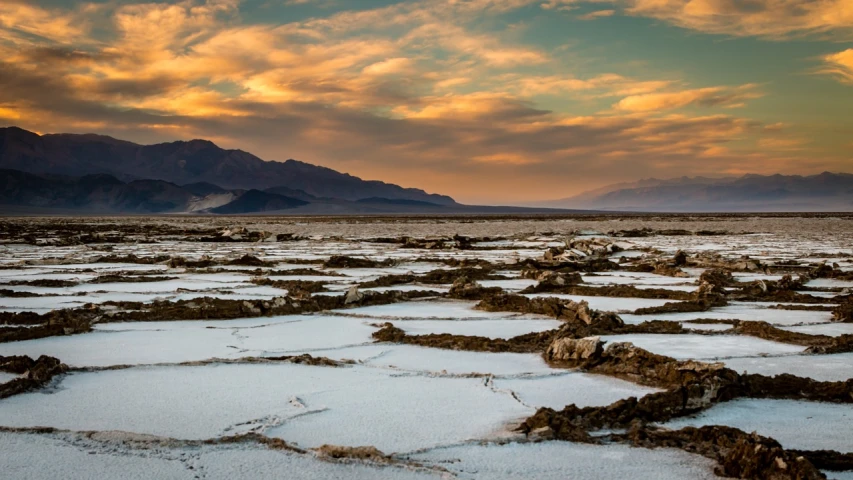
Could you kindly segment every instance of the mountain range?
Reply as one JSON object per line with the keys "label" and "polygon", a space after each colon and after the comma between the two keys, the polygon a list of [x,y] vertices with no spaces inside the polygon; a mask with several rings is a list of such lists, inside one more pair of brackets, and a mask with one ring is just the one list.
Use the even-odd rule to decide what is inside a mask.
{"label": "mountain range", "polygon": [[187,213],[232,214],[272,213],[279,214],[488,213],[551,213],[587,211],[706,212],[814,211],[853,211],[853,174],[825,172],[814,176],[758,175],[719,178],[685,177],[669,179],[649,179],[611,185],[566,198],[533,203],[525,207],[496,207],[460,205],[451,197],[378,181],[363,180],[352,175],[294,160],[268,162],[244,151],[222,149],[207,139],[143,145],[96,134],[39,134],[14,127],[0,128],[0,208],[7,213]]}
{"label": "mountain range", "polygon": [[124,182],[143,179],[167,181],[179,185],[204,182],[228,189],[261,189],[285,187],[294,190],[299,190],[315,197],[328,197],[353,200],[371,197],[418,200],[441,205],[453,205],[455,200],[447,196],[430,194],[418,189],[406,188],[378,181],[368,181],[327,168],[293,160],[283,162],[265,161],[244,151],[223,149],[206,140],[182,141],[152,145],[141,145],[100,135],[49,134],[41,135],[14,127],[0,128],[0,168],[39,174],[63,175],[75,177],[96,174],[108,174]]}
{"label": "mountain range", "polygon": [[669,179],[644,179],[636,182],[615,184],[582,193],[576,196],[531,204],[541,207],[614,211],[675,212],[770,212],[853,211],[853,174],[824,172],[817,175],[805,176],[776,174],[767,176],[751,174],[738,177],[710,178],[704,177],[684,177]]}
{"label": "mountain range", "polygon": [[115,213],[300,214],[462,213],[521,213],[554,212],[540,208],[469,206],[459,204],[451,197],[377,181],[369,181],[330,169],[294,160],[280,162],[263,160],[244,151],[223,149],[206,140],[182,141],[152,145],[143,145],[95,134],[57,134],[41,135],[15,127],[0,128],[0,207],[4,213],[79,213],[92,214]]}

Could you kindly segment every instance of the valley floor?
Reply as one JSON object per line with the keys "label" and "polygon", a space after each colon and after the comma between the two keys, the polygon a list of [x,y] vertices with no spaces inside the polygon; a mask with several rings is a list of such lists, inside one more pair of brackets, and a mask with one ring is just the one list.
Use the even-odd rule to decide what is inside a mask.
{"label": "valley floor", "polygon": [[96,478],[165,479],[285,478],[294,479],[516,479],[853,478],[853,220],[843,215],[714,216],[634,215],[561,217],[85,217],[0,219],[0,472],[7,479]]}

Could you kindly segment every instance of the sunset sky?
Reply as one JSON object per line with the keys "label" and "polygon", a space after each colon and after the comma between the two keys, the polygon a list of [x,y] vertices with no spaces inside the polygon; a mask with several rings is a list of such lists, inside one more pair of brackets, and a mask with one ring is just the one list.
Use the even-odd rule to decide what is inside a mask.
{"label": "sunset sky", "polygon": [[143,143],[207,138],[226,148],[240,148],[268,160],[300,159],[357,175],[448,194],[463,202],[505,203],[564,197],[606,184],[650,177],[768,173],[814,174],[825,170],[853,172],[853,0],[220,0],[144,3],[128,1],[1,0],[0,9],[0,126],[15,125],[42,133],[101,133]]}

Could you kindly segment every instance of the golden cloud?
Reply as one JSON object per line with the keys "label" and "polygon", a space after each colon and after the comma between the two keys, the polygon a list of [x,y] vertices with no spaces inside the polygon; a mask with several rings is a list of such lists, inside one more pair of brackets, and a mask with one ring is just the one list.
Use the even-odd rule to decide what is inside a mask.
{"label": "golden cloud", "polygon": [[833,76],[843,83],[853,84],[853,47],[837,53],[826,55],[822,58],[825,64],[820,70],[821,73],[829,74]]}
{"label": "golden cloud", "polygon": [[756,86],[751,84],[734,87],[712,87],[669,92],[649,93],[627,96],[613,106],[617,110],[632,112],[650,112],[675,109],[693,105],[706,106],[740,107],[747,100],[762,97],[761,93],[755,90]]}

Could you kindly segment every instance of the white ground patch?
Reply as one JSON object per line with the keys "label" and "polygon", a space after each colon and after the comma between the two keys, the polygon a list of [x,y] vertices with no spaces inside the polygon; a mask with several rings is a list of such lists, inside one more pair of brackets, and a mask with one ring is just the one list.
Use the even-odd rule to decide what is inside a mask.
{"label": "white ground patch", "polygon": [[0,372],[0,384],[6,383],[19,377],[18,375],[4,372]]}
{"label": "white ground patch", "polygon": [[726,366],[736,371],[772,376],[784,373],[811,378],[821,381],[845,381],[853,378],[853,352],[827,355],[801,355],[773,357],[733,358],[725,361]]}
{"label": "white ground patch", "polygon": [[358,464],[336,463],[324,462],[313,458],[309,455],[300,455],[284,452],[261,449],[231,449],[204,451],[199,458],[199,464],[208,477],[214,479],[239,479],[246,478],[262,480],[279,480],[283,478],[290,480],[391,480],[439,479],[440,475],[436,473],[411,471],[401,467],[386,467]]}
{"label": "white ground patch", "polygon": [[367,319],[339,316],[315,315],[317,316],[273,317],[278,319],[299,320],[277,323],[268,326],[236,331],[235,336],[239,337],[236,344],[245,352],[261,352],[267,354],[277,353],[279,354],[311,352],[315,350],[338,348],[373,342],[371,335],[378,329],[368,324],[372,322]]}
{"label": "white ground patch", "polygon": [[150,455],[94,454],[61,440],[41,435],[8,433],[0,432],[0,470],[5,479],[51,480],[61,478],[85,479],[108,478],[134,480],[141,480],[154,478],[168,480],[190,480],[195,475],[179,461],[160,458]]}
{"label": "white ground patch", "polygon": [[682,323],[683,328],[702,331],[724,331],[732,328],[732,324],[718,323],[704,323],[686,322]]}
{"label": "white ground patch", "polygon": [[236,340],[229,330],[170,330],[157,331],[97,332],[68,336],[62,336],[8,343],[0,343],[0,355],[27,355],[33,358],[43,355],[54,356],[71,367],[105,366],[137,364],[173,363],[207,359],[215,357],[229,357],[240,356],[238,349],[228,347],[235,344]]}
{"label": "white ground patch", "polygon": [[826,475],[828,480],[853,480],[853,471],[821,471]]}
{"label": "white ground patch", "polygon": [[626,323],[639,323],[649,320],[687,321],[701,319],[742,320],[753,321],[765,321],[774,325],[787,326],[802,324],[829,323],[832,319],[832,312],[772,309],[754,304],[733,304],[726,306],[713,308],[709,311],[699,312],[675,313],[641,315],[625,314],[621,316]]}
{"label": "white ground patch", "polygon": [[634,480],[680,480],[685,479],[708,480],[717,479],[713,472],[715,463],[708,459],[678,450],[633,448],[621,445],[597,446],[553,441],[544,443],[493,445],[469,445],[435,450],[412,456],[414,460],[435,463],[448,469],[460,479],[512,480],[526,478],[541,480],[587,479],[596,480],[627,478]]}
{"label": "white ground patch", "polygon": [[473,309],[478,302],[462,301],[443,301],[417,301],[339,310],[334,311],[340,314],[376,318],[402,318],[425,319],[433,318],[456,319],[504,318],[513,316],[513,313],[503,312],[487,312]]}
{"label": "white ground patch", "polygon": [[2,401],[0,425],[25,427],[48,426],[73,430],[117,430],[187,439],[202,439],[256,429],[306,447],[315,447],[327,443],[352,446],[372,445],[386,452],[415,450],[487,437],[503,430],[508,423],[528,416],[533,412],[507,394],[493,391],[479,378],[438,378],[419,375],[395,376],[367,367],[334,368],[284,364],[280,365],[218,365],[199,367],[151,367],[68,375],[52,391],[19,395]]}
{"label": "white ground patch", "polygon": [[708,360],[735,357],[740,357],[764,355],[781,355],[799,353],[805,349],[801,346],[791,345],[751,337],[734,335],[720,335],[710,336],[691,334],[674,335],[656,334],[629,334],[627,335],[612,335],[600,337],[610,343],[623,342],[631,342],[636,346],[655,353],[679,359],[699,359]]}
{"label": "white ground patch", "polygon": [[815,335],[839,336],[846,334],[853,334],[853,323],[847,323],[833,322],[833,323],[797,326],[793,327],[783,327],[784,330]]}
{"label": "white ground patch", "polygon": [[542,360],[541,355],[530,353],[494,353],[446,350],[406,345],[383,344],[324,352],[315,352],[320,355],[358,360],[369,366],[418,373],[435,374],[466,375],[473,374],[502,376],[547,375],[555,372]]}
{"label": "white ground patch", "polygon": [[60,359],[67,364],[74,367],[175,363],[220,358],[233,358],[245,356],[275,356],[306,353],[321,349],[330,349],[370,343],[372,333],[378,329],[369,325],[369,320],[339,316],[309,315],[295,315],[249,319],[217,321],[138,322],[102,324],[95,326],[96,331],[92,333],[7,343],[0,343],[0,355],[49,355]]}
{"label": "white ground patch", "polygon": [[820,288],[846,288],[853,287],[853,281],[840,280],[823,278],[819,278],[817,279],[813,279],[808,281],[805,285],[809,287]]}
{"label": "white ground patch", "polygon": [[445,333],[457,335],[482,336],[495,339],[499,338],[506,339],[533,332],[540,332],[559,328],[563,322],[548,319],[523,317],[514,317],[510,319],[464,320],[460,321],[448,320],[415,320],[397,321],[391,322],[397,327],[412,335],[436,334]]}
{"label": "white ground patch", "polygon": [[847,453],[853,450],[850,440],[853,436],[853,411],[849,404],[839,404],[786,400],[769,400],[743,399],[716,405],[694,417],[676,419],[664,425],[669,428],[676,429],[688,426],[723,425],[739,428],[747,432],[755,431],[761,435],[768,436],[778,441],[787,449],[818,450],[834,450]]}
{"label": "white ground patch", "polygon": [[115,442],[97,442],[76,438],[70,434],[48,436],[25,433],[0,433],[0,448],[4,453],[0,458],[0,469],[8,479],[53,480],[59,478],[90,479],[109,478],[135,480],[149,479],[192,480],[201,474],[210,479],[227,479],[248,478],[262,480],[281,479],[284,471],[288,480],[366,480],[417,479],[440,478],[436,473],[417,472],[401,468],[327,462],[317,459],[311,454],[302,455],[280,450],[271,450],[261,445],[236,445],[165,449],[160,448],[134,449]]}
{"label": "white ground patch", "polygon": [[629,397],[640,397],[662,390],[640,386],[633,383],[605,376],[571,372],[569,373],[530,378],[520,378],[494,379],[495,388],[512,390],[522,402],[531,406],[561,409],[567,405],[575,404],[579,407],[596,406],[605,406]]}

